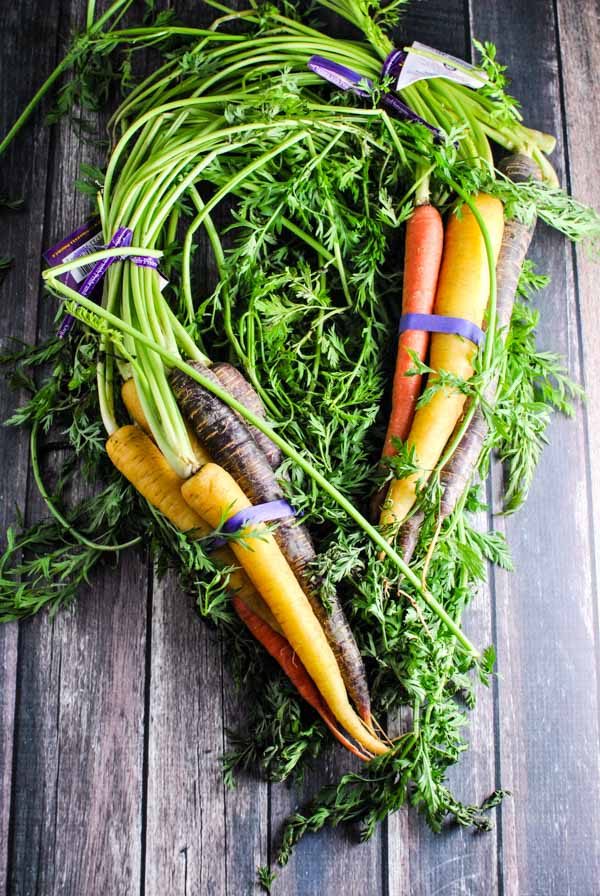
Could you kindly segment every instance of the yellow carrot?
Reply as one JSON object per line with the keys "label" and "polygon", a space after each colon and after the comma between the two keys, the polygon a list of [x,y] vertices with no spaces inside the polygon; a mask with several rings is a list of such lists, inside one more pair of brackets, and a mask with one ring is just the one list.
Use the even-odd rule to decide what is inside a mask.
{"label": "yellow carrot", "polygon": [[[481,328],[489,296],[489,270],[484,240],[476,218],[467,206],[463,205],[458,213],[452,214],[446,228],[443,256],[434,308],[436,314],[467,319]],[[456,388],[446,387],[436,391],[431,399],[416,411],[406,444],[415,449],[415,461],[420,470],[411,476],[392,482],[380,518],[380,525],[398,527],[415,503],[417,485],[427,480],[438,462],[451,435],[463,412],[466,396]],[[435,371],[446,371],[466,381],[472,376],[475,345],[459,335],[433,334],[431,340],[430,367]],[[488,229],[496,259],[499,252],[503,230],[503,207],[499,200],[486,194],[479,194],[474,201]],[[435,374],[430,374],[429,384],[435,381]]]}
{"label": "yellow carrot", "polygon": [[[190,506],[181,495],[181,488],[184,482],[172,469],[158,448],[138,425],[121,427],[107,440],[106,449],[112,462],[132,485],[180,531],[187,532],[194,537],[206,536],[213,530]],[[225,546],[213,552],[215,563],[224,567],[231,567],[228,588],[238,596],[269,625],[277,631],[281,631],[273,615],[245,574],[239,567],[230,549]],[[128,390],[129,398],[133,390]]]}
{"label": "yellow carrot", "polygon": [[134,379],[131,377],[123,382],[121,389],[121,398],[130,417],[147,435],[152,436],[151,430],[139,397]]}
{"label": "yellow carrot", "polygon": [[183,481],[173,470],[154,442],[138,426],[127,425],[118,429],[111,435],[106,444],[106,450],[112,462],[144,498],[155,507],[178,529],[184,532],[194,531],[197,535],[206,535],[212,530],[186,502],[181,495],[181,485]]}
{"label": "yellow carrot", "polygon": [[282,634],[282,629],[269,608],[244,571],[240,569],[235,557],[230,548],[226,546],[213,552],[212,557],[217,565],[225,567],[233,567],[229,575],[228,588],[234,595],[242,600],[254,613],[279,634]]}
{"label": "yellow carrot", "polygon": [[[374,754],[383,754],[388,748],[370,733],[350,704],[335,656],[305,594],[272,535],[263,524],[244,528],[248,538],[230,543],[232,550],[277,620],[286,638],[298,655],[337,720],[365,749]],[[232,477],[222,467],[209,463],[183,485],[182,494],[194,509],[215,528],[223,519],[251,506],[250,502]]]}
{"label": "yellow carrot", "polygon": [[[135,382],[133,377],[123,382],[121,389],[121,396],[124,404],[131,418],[148,436],[152,437],[152,433],[138,394]],[[194,455],[199,465],[201,466],[210,461],[210,457],[205,449],[198,440],[191,428],[186,423],[186,429]]]}

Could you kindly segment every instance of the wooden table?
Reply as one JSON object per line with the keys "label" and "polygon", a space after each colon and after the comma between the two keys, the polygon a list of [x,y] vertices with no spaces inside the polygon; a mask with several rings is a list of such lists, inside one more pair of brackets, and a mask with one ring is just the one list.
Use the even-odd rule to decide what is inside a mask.
{"label": "wooden table", "polygon": [[[71,611],[0,628],[0,893],[66,896],[199,896],[256,893],[255,868],[270,862],[283,818],[306,795],[345,767],[342,752],[332,749],[327,767],[311,775],[302,794],[249,777],[227,792],[221,778],[220,757],[241,705],[222,667],[222,644],[196,617],[171,580],[156,582],[148,562],[125,557],[117,568],[102,573]],[[600,496],[600,369],[598,288],[600,268],[548,230],[540,227],[532,253],[540,268],[552,275],[552,285],[540,296],[542,345],[565,354],[569,370],[587,386],[588,402],[573,421],[555,419],[530,499],[517,516],[493,522],[509,536],[517,573],[493,572],[489,592],[481,594],[464,624],[478,643],[496,642],[499,676],[472,716],[472,749],[452,777],[460,796],[479,800],[500,784],[512,790],[490,835],[478,835],[455,828],[435,837],[412,810],[392,817],[367,845],[356,846],[343,831],[307,837],[288,867],[280,872],[273,892],[287,896],[431,896],[435,895],[590,896],[600,893],[600,786],[598,740],[597,524]],[[470,36],[493,40],[510,71],[530,124],[558,135],[554,162],[562,182],[583,199],[600,207],[600,3],[596,0],[412,0],[399,40],[420,39],[468,59]],[[15,267],[2,288],[1,337],[33,340],[50,329],[52,309],[40,299],[41,252],[85,217],[86,202],[71,189],[83,161],[97,161],[97,150],[82,144],[66,122],[49,130],[38,113],[1,165],[3,189],[27,198],[25,211],[1,217],[0,254],[15,255]],[[64,51],[69,33],[83,25],[84,0],[7,0],[1,6],[0,131],[4,131]],[[14,519],[16,504],[31,518],[42,512],[28,473],[26,434],[3,428],[0,432],[0,516],[5,525]],[[16,398],[3,384],[0,394],[0,417],[6,419]],[[200,15],[191,1],[173,4],[196,23]],[[499,470],[490,482],[490,499],[499,493]]]}

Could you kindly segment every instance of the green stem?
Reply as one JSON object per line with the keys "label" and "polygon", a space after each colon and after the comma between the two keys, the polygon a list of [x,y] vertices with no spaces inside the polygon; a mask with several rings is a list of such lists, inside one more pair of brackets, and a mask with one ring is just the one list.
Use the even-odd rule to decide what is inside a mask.
{"label": "green stem", "polygon": [[95,12],[96,0],[87,0],[86,19],[86,30],[89,31],[92,27],[94,22]]}
{"label": "green stem", "polygon": [[[86,49],[86,45],[80,37],[31,99],[7,133],[0,143],[0,158],[4,153],[9,145],[28,120],[37,106],[65,71],[73,65]],[[124,7],[129,7],[134,0],[117,0],[114,4],[91,26],[83,36],[85,38],[100,31],[107,21]]]}
{"label": "green stem", "polygon": [[426,166],[422,163],[417,170],[417,175],[414,187],[415,189],[415,203],[417,206],[428,205],[430,202],[430,175],[432,170],[432,166]]}
{"label": "green stem", "polygon": [[[142,256],[159,259],[163,256],[163,252],[159,250],[155,250],[141,247],[117,247],[100,250],[85,256],[86,265],[95,263],[104,259],[116,257],[128,258],[134,256]],[[55,278],[76,268],[81,266],[81,257],[52,267],[52,277]]]}
{"label": "green stem", "polygon": [[32,427],[30,438],[30,460],[35,482],[39,492],[50,513],[65,529],[71,533],[75,540],[84,546],[97,551],[117,552],[139,544],[143,539],[139,536],[125,543],[114,545],[106,545],[91,541],[74,528],[55,506],[46,489],[42,476],[39,463],[37,443],[37,439],[39,428],[39,422],[35,421]]}

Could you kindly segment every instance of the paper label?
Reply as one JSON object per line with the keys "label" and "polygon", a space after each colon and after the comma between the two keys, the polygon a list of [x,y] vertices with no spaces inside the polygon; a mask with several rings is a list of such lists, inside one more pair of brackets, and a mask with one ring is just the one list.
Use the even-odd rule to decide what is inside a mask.
{"label": "paper label", "polygon": [[[104,248],[104,241],[102,232],[98,232],[82,245],[68,254],[62,259],[61,263],[66,263],[100,250]],[[82,263],[81,266],[73,269],[69,273],[78,285],[81,283],[94,267],[94,262],[88,264]]]}
{"label": "paper label", "polygon": [[[54,246],[43,253],[44,258],[50,266],[54,266],[72,261],[78,258],[82,258],[82,264],[59,277],[61,281],[74,290],[79,291],[79,287],[96,266],[94,262],[86,264],[84,260],[84,256],[103,249],[105,245],[98,216],[93,216],[76,230],[61,240]],[[135,257],[135,263],[140,266],[157,267],[155,260],[147,257]],[[169,282],[158,270],[159,286],[161,293]]]}
{"label": "paper label", "polygon": [[[86,254],[91,250],[87,248],[88,244],[100,239],[100,245],[94,248],[102,248],[102,241],[99,216],[93,216],[72,233],[65,237],[52,247],[43,253],[43,257],[51,267],[71,260],[82,254]],[[67,273],[58,278],[71,288],[76,289],[78,285],[86,275],[78,276],[80,269]]]}
{"label": "paper label", "polygon": [[474,66],[462,60],[416,41],[407,50],[407,57],[402,66],[396,85],[396,89],[400,90],[421,80],[436,78],[444,78],[474,89],[480,89],[487,81],[487,76]]}

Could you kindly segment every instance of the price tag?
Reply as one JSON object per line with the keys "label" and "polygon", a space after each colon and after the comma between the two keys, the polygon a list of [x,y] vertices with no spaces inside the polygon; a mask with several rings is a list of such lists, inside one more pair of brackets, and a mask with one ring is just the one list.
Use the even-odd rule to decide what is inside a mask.
{"label": "price tag", "polygon": [[444,78],[474,89],[479,89],[488,81],[487,76],[477,68],[462,60],[416,41],[407,50],[407,57],[403,63],[397,80],[396,89],[401,90],[421,80],[436,78]]}

